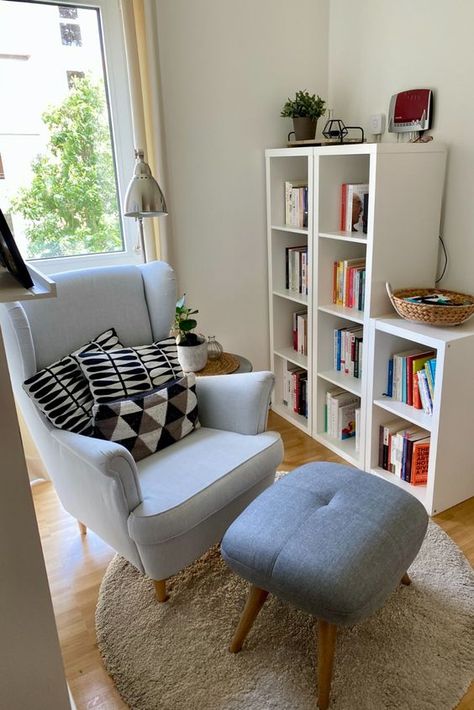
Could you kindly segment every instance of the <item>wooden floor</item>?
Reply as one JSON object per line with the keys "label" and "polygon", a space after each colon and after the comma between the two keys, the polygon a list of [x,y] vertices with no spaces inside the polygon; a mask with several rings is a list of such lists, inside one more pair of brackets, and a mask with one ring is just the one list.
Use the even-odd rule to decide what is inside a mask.
{"label": "wooden floor", "polygon": [[[102,665],[95,641],[94,616],[99,585],[107,565],[113,556],[113,551],[91,532],[81,538],[76,522],[61,507],[50,482],[33,486],[33,494],[46,562],[67,678],[78,710],[114,710],[127,707],[120,699]],[[285,446],[285,458],[281,470],[291,470],[297,466],[313,460],[339,460],[336,456],[272,412],[268,428],[281,432]],[[459,546],[474,566],[474,498],[465,502],[437,516],[435,520]],[[474,683],[459,705],[457,710],[474,710]]]}

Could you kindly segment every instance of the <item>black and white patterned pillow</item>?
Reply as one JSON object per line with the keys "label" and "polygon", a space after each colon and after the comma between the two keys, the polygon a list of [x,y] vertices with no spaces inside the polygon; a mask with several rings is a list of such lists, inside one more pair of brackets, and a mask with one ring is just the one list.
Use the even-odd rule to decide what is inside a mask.
{"label": "black and white patterned pillow", "polygon": [[128,448],[136,462],[178,441],[199,426],[197,401],[195,388],[196,378],[193,372],[180,378],[170,381],[161,387],[145,394],[135,395],[134,397],[94,405],[93,412],[95,425],[94,433],[96,437],[119,443]]}
{"label": "black and white patterned pillow", "polygon": [[23,388],[36,405],[57,428],[92,436],[93,431],[92,408],[94,402],[87,380],[78,364],[77,358],[84,352],[98,352],[107,351],[123,347],[114,329],[109,329],[69,355],[41,370],[24,382]]}
{"label": "black and white patterned pillow", "polygon": [[108,352],[86,352],[79,355],[79,363],[85,376],[88,380],[95,403],[103,403],[109,401],[114,401],[149,391],[158,386],[183,375],[178,359],[176,344],[174,338],[170,337],[149,345],[125,348]]}

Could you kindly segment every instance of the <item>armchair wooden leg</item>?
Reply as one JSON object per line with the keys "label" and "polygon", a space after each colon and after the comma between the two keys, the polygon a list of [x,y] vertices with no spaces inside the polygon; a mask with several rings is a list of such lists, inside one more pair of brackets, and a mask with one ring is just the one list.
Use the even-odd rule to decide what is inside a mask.
{"label": "armchair wooden leg", "polygon": [[229,648],[230,652],[235,653],[239,652],[256,618],[268,595],[267,591],[252,585],[243,611]]}
{"label": "armchair wooden leg", "polygon": [[327,710],[329,703],[329,699],[331,686],[334,656],[336,641],[337,627],[324,620],[320,619],[318,621],[319,632],[318,647],[318,706],[320,710]]}
{"label": "armchair wooden leg", "polygon": [[401,580],[401,584],[406,585],[408,585],[407,586],[411,584],[411,580],[408,574],[409,573],[405,573],[402,578]]}
{"label": "armchair wooden leg", "polygon": [[81,535],[86,535],[87,533],[87,526],[80,521],[77,521],[78,523],[79,530]]}
{"label": "armchair wooden leg", "polygon": [[153,580],[154,585],[155,589],[155,593],[157,600],[161,603],[165,602],[170,598],[166,591],[166,580]]}

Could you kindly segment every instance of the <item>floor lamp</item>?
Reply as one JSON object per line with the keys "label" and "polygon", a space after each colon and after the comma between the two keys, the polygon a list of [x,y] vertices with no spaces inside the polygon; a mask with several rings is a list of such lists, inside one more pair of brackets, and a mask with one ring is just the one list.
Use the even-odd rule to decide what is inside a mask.
{"label": "floor lamp", "polygon": [[136,161],[134,170],[134,174],[129,184],[125,198],[124,216],[133,217],[138,220],[140,245],[146,263],[147,258],[144,235],[143,222],[143,218],[155,217],[168,214],[166,203],[163,193],[157,182],[152,175],[149,165],[144,160],[144,151],[141,149],[135,149],[135,155]]}

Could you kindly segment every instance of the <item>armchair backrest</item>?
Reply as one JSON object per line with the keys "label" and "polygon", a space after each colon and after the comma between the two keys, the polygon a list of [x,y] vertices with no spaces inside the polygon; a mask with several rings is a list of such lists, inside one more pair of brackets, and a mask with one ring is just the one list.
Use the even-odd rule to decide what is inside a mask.
{"label": "armchair backrest", "polygon": [[140,266],[128,265],[93,268],[56,274],[51,277],[57,283],[57,297],[0,305],[0,319],[14,392],[23,415],[48,471],[54,478],[54,453],[49,432],[52,426],[37,410],[22,389],[22,383],[37,371],[68,354],[109,328],[115,328],[124,346],[147,344],[167,336],[175,313],[176,285],[174,272],[167,263],[155,261]]}

